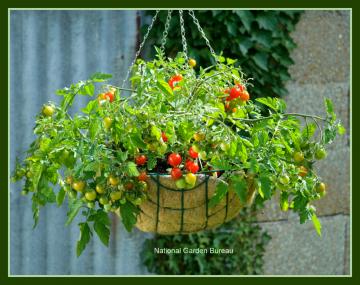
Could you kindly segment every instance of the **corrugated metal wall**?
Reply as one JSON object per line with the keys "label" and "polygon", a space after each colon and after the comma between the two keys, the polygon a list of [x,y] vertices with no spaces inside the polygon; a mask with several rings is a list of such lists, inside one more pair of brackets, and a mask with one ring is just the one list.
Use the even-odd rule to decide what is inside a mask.
{"label": "corrugated metal wall", "polygon": [[[21,156],[34,138],[32,131],[36,114],[40,109],[43,103],[49,100],[60,101],[54,93],[57,89],[86,78],[93,73],[99,71],[114,74],[113,84],[119,84],[135,53],[137,34],[137,11],[11,11],[11,99],[11,169],[13,169],[16,156]],[[66,208],[58,208],[54,205],[42,208],[38,227],[33,231],[32,226],[31,199],[20,196],[20,184],[11,184],[11,193],[10,272],[12,274],[144,274],[145,270],[140,261],[139,250],[146,235],[138,231],[128,234],[115,216],[112,225],[113,229],[109,249],[102,245],[96,235],[80,258],[76,258],[75,245],[79,235],[76,219],[70,227],[64,227],[66,216]],[[75,109],[84,106],[86,98],[77,98]]]}

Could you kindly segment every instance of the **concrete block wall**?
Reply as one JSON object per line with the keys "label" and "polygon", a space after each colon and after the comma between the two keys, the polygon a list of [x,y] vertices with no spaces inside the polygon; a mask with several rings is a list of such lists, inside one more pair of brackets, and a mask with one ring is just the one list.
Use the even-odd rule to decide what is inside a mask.
{"label": "concrete block wall", "polygon": [[327,195],[315,204],[322,223],[323,234],[321,238],[317,235],[310,221],[305,225],[299,225],[299,221],[296,215],[281,212],[277,201],[273,200],[258,214],[258,219],[261,224],[272,236],[272,241],[268,244],[265,256],[265,274],[328,275],[350,274],[350,245],[349,241],[350,231],[350,66],[350,11],[306,11],[302,16],[292,35],[298,46],[293,52],[292,57],[296,63],[289,69],[293,79],[286,84],[290,94],[286,97],[289,112],[297,112],[324,115],[324,107],[323,98],[327,97],[333,100],[335,110],[347,130],[347,134],[336,141],[330,147],[326,161],[319,161],[316,166],[317,171],[327,185]]}

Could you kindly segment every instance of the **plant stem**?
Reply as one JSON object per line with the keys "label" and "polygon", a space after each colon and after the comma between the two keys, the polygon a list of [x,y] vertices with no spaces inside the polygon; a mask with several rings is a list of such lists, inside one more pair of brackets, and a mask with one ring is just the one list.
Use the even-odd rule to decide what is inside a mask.
{"label": "plant stem", "polygon": [[[311,118],[320,120],[324,121],[329,122],[327,119],[317,116],[304,114],[298,113],[285,113],[280,115],[287,117],[290,116],[296,116],[306,118]],[[258,118],[253,119],[245,118],[232,118],[233,120],[237,120],[247,122],[256,122],[264,120],[266,120],[274,118],[276,114],[270,116]]]}

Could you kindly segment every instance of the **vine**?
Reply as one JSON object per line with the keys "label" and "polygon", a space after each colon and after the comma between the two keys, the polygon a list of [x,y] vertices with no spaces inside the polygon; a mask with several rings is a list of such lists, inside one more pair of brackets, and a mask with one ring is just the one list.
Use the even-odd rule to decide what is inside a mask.
{"label": "vine", "polygon": [[[195,13],[216,53],[223,52],[226,56],[239,59],[237,63],[245,74],[253,78],[253,86],[249,86],[249,92],[256,97],[283,96],[287,94],[285,82],[291,78],[287,69],[294,63],[289,53],[297,46],[289,34],[294,30],[302,11],[291,11],[287,10],[275,11],[243,10],[228,10],[224,11],[218,10],[200,10]],[[186,36],[189,44],[188,48],[189,56],[197,60],[200,66],[207,66],[214,62],[204,41],[194,25],[190,16],[184,12],[184,20]],[[177,15],[175,14],[170,22],[165,48],[168,55],[173,57],[181,48],[181,37]],[[161,12],[158,17],[162,24],[154,25],[150,38],[154,44],[160,46],[164,27],[166,20],[166,12]],[[154,11],[148,11],[147,14],[153,15]],[[142,29],[146,29],[148,25],[144,25]]]}

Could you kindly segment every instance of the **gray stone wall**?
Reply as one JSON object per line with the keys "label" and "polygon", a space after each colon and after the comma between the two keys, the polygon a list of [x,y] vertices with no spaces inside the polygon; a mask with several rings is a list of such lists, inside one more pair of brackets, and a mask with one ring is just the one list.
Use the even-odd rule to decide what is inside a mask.
{"label": "gray stone wall", "polygon": [[292,35],[298,46],[293,52],[292,56],[295,62],[290,71],[292,79],[287,85],[290,94],[285,98],[288,105],[288,111],[324,115],[324,96],[332,99],[337,113],[347,130],[347,134],[339,139],[330,147],[326,161],[317,162],[316,169],[327,185],[327,195],[315,204],[322,226],[323,232],[322,237],[318,237],[310,221],[305,225],[300,225],[296,215],[281,212],[275,199],[271,202],[259,213],[258,218],[264,229],[268,230],[272,237],[265,255],[265,274],[296,274],[317,275],[350,274],[350,248],[349,243],[350,221],[350,97],[350,11],[306,11],[302,16]]}

